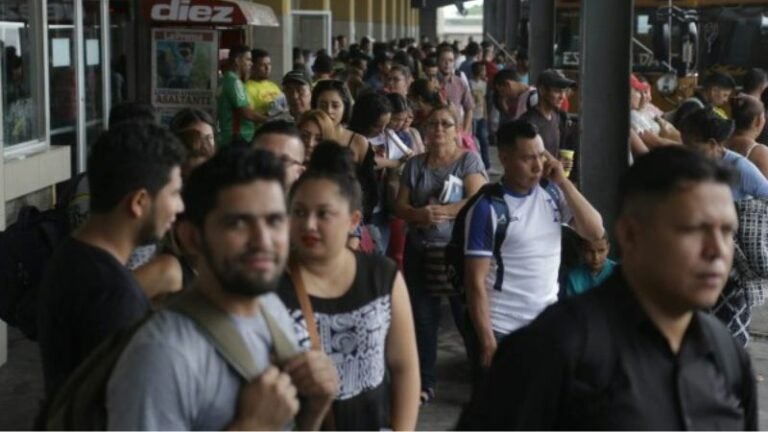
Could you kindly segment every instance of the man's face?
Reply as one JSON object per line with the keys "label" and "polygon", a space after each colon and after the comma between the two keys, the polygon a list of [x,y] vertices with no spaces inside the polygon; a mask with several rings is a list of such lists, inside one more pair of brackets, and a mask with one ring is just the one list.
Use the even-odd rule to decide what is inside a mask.
{"label": "man's face", "polygon": [[448,51],[444,51],[439,55],[438,62],[438,67],[440,71],[443,75],[453,75],[455,68],[455,58],[453,53]]}
{"label": "man's face", "polygon": [[184,211],[184,205],[181,196],[182,182],[181,171],[181,167],[174,167],[170,173],[170,181],[161,189],[157,193],[154,197],[151,203],[151,207],[143,221],[138,234],[138,243],[142,245],[154,243],[160,240],[168,231],[172,226],[175,220],[176,215]]}
{"label": "man's face", "polygon": [[288,190],[304,171],[305,150],[302,141],[298,138],[293,136],[275,133],[267,133],[258,137],[255,143],[257,148],[261,148],[271,152],[280,158],[284,165],[286,170],[286,187]]}
{"label": "man's face", "polygon": [[204,259],[202,263],[212,275],[216,277],[224,291],[247,297],[254,297],[274,289],[284,269],[288,254],[289,236],[287,212],[283,187],[276,181],[257,180],[249,183],[231,186],[219,192],[216,207],[206,218],[200,238],[200,247]]}
{"label": "man's face", "polygon": [[253,76],[255,80],[264,80],[269,78],[272,69],[271,60],[269,56],[256,59],[253,63]]}
{"label": "man's face", "polygon": [[249,51],[242,54],[236,58],[235,62],[236,70],[241,79],[249,76],[251,69],[253,65],[251,52]]}
{"label": "man's face", "polygon": [[567,93],[567,88],[561,88],[541,86],[539,89],[541,96],[541,100],[551,109],[553,109],[561,107],[566,97]]}
{"label": "man's face", "polygon": [[289,82],[283,85],[283,89],[289,108],[291,114],[295,119],[304,112],[309,111],[311,104],[311,92],[309,86],[298,82]]}
{"label": "man's face", "polygon": [[706,90],[705,94],[708,99],[712,105],[720,107],[726,105],[732,92],[732,89],[714,86]]}
{"label": "man's face", "polygon": [[731,267],[733,254],[733,237],[738,222],[730,189],[726,184],[709,182],[688,182],[681,185],[678,190],[659,202],[648,204],[635,215],[625,215],[618,220],[617,233],[629,277],[633,274],[638,282],[633,288],[652,301],[656,307],[673,314],[681,314],[696,309],[713,307],[726,282]]}
{"label": "man's face", "polygon": [[401,95],[406,96],[408,92],[409,83],[407,79],[402,72],[395,70],[389,73],[387,81],[388,88],[391,93],[396,93]]}
{"label": "man's face", "polygon": [[518,138],[516,146],[512,149],[504,149],[499,152],[499,157],[504,169],[504,175],[508,186],[512,187],[515,192],[522,194],[526,194],[540,182],[542,176],[545,158],[545,148],[541,137],[538,135],[533,139],[522,138]]}

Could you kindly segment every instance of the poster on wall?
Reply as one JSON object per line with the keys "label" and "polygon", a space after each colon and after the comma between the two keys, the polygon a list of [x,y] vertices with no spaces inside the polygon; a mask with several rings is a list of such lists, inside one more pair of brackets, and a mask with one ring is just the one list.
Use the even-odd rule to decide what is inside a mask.
{"label": "poster on wall", "polygon": [[215,109],[218,62],[218,33],[214,30],[174,29],[152,29],[152,103],[159,113],[161,122],[167,124],[176,111],[184,107],[194,107],[206,110],[213,114]]}

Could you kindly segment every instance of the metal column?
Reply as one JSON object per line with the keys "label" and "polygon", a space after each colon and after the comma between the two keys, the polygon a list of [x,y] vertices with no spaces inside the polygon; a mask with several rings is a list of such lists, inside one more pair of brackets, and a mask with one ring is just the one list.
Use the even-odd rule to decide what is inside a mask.
{"label": "metal column", "polygon": [[631,44],[633,1],[590,0],[582,2],[581,27],[582,38],[580,79],[581,109],[581,129],[580,133],[582,188],[587,198],[602,215],[607,232],[612,235],[619,204],[619,179],[628,166],[629,98],[629,75],[631,71]]}
{"label": "metal column", "polygon": [[[555,0],[534,0],[530,2],[530,34],[529,47],[530,73],[530,82],[535,82],[540,72],[546,69],[551,68],[553,64],[554,54],[555,16]],[[591,2],[591,1],[582,1],[582,18],[587,15],[585,6]],[[611,2],[610,1],[598,1],[597,3],[606,4]],[[617,3],[622,3],[614,1],[610,4]]]}
{"label": "metal column", "polygon": [[495,38],[499,37],[498,36],[497,27],[495,19],[495,15],[496,5],[499,0],[485,0],[483,7],[483,40],[486,39],[486,35],[489,34]]}
{"label": "metal column", "polygon": [[500,43],[504,43],[505,39],[508,29],[508,25],[506,20],[507,0],[498,0],[496,3],[495,14],[494,18],[496,21],[496,34],[493,35]]}
{"label": "metal column", "polygon": [[507,50],[511,51],[517,49],[519,42],[519,26],[521,11],[521,0],[508,0],[507,4],[506,17],[507,26],[506,33],[503,40],[506,41]]}

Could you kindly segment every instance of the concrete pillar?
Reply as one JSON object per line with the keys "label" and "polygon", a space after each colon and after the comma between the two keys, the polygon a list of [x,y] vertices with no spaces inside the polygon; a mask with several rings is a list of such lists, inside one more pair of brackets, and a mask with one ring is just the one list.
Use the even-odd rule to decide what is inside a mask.
{"label": "concrete pillar", "polygon": [[500,44],[505,43],[506,35],[508,27],[506,19],[507,4],[507,0],[498,0],[496,6],[495,15],[497,36],[494,36]]}
{"label": "concrete pillar", "polygon": [[334,38],[339,35],[343,35],[347,37],[348,43],[351,43],[356,40],[355,17],[355,7],[357,2],[354,0],[336,0],[331,3],[332,19],[332,34]]}
{"label": "concrete pillar", "polygon": [[628,166],[629,94],[629,76],[631,69],[631,45],[633,1],[617,2],[613,0],[590,0],[582,3],[581,23],[580,110],[580,157],[581,186],[586,197],[601,214],[608,234],[613,235],[615,219],[620,201],[619,190],[619,181]]}
{"label": "concrete pillar", "polygon": [[407,37],[409,32],[407,20],[407,14],[410,9],[410,0],[399,0],[398,9],[398,14],[399,18],[398,20],[400,31],[399,37],[402,38]]}
{"label": "concrete pillar", "polygon": [[398,14],[398,0],[380,0],[386,4],[386,14],[388,26],[387,33],[387,39],[383,41],[386,41],[399,37]]}
{"label": "concrete pillar", "polygon": [[269,27],[253,26],[247,27],[250,31],[248,35],[247,43],[252,46],[257,46],[269,52],[272,62],[273,67],[271,77],[272,80],[279,83],[284,75],[293,68],[293,60],[292,56],[293,42],[293,27],[291,0],[259,0],[260,3],[271,7],[277,16],[280,23],[280,27]]}
{"label": "concrete pillar", "polygon": [[[535,82],[540,72],[548,68],[552,67],[554,59],[555,14],[555,0],[537,0],[530,3],[530,32],[529,49],[530,71],[530,82]],[[582,5],[582,19],[585,15],[583,6]],[[606,16],[608,20],[614,20],[610,16]],[[594,25],[598,25],[599,21],[595,21]]]}
{"label": "concrete pillar", "polygon": [[[0,160],[0,230],[4,230],[6,217],[5,206],[5,201],[4,168],[4,161]],[[7,362],[8,356],[8,344],[7,327],[6,322],[0,321],[0,367]]]}
{"label": "concrete pillar", "polygon": [[[354,8],[355,14],[355,26],[356,42],[359,42],[361,38],[365,36],[372,37],[374,32],[373,29],[373,0],[351,0],[355,4]],[[351,44],[353,41],[349,40]]]}
{"label": "concrete pillar", "polygon": [[387,6],[385,0],[374,0],[372,4],[373,8],[373,38],[379,41],[386,41],[388,29],[387,14]]}
{"label": "concrete pillar", "polygon": [[518,48],[519,42],[519,25],[521,13],[521,0],[508,0],[506,14],[506,21],[507,25],[505,41],[508,50],[511,51]]}
{"label": "concrete pillar", "polygon": [[437,38],[437,8],[424,8],[420,10],[419,24],[420,30],[420,36],[428,36],[430,40],[434,43],[439,42]]}
{"label": "concrete pillar", "polygon": [[489,34],[494,38],[498,40],[499,35],[497,31],[497,23],[495,19],[496,5],[497,7],[498,0],[485,0],[483,7],[483,39],[486,39],[488,34]]}

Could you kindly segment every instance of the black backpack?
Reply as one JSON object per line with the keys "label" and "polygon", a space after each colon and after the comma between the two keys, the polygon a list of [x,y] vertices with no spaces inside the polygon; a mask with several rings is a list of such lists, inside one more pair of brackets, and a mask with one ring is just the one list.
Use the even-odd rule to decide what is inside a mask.
{"label": "black backpack", "polygon": [[[500,258],[500,248],[505,238],[509,219],[509,210],[504,198],[504,191],[501,182],[485,184],[475,195],[468,199],[455,218],[450,239],[446,246],[445,257],[449,278],[456,292],[460,294],[465,292],[464,272],[466,225],[466,218],[469,211],[479,199],[488,197],[497,216],[497,223],[494,238],[493,255],[499,265],[497,270],[503,274],[504,269],[503,262]],[[502,278],[496,278],[501,283]]]}
{"label": "black backpack", "polygon": [[35,340],[37,333],[36,305],[38,288],[54,250],[71,232],[67,207],[71,196],[77,183],[84,176],[81,174],[70,181],[59,203],[53,208],[42,211],[33,206],[24,206],[20,210],[16,221],[0,233],[0,318],[9,325],[19,328],[29,339]]}

